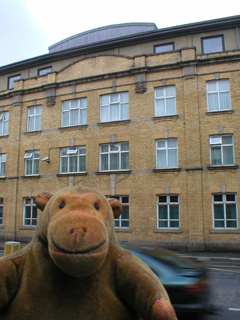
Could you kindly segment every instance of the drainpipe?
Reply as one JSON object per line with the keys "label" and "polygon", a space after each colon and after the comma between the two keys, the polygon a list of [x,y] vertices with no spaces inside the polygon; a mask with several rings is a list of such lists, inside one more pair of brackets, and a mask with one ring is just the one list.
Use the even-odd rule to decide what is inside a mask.
{"label": "drainpipe", "polygon": [[240,45],[239,34],[239,28],[237,25],[236,30],[237,38],[238,48],[239,49],[240,49]]}

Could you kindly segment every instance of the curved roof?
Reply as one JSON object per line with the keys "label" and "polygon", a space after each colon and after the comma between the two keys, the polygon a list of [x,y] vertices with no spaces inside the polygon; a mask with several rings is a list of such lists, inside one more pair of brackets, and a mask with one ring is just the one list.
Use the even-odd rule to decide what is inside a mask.
{"label": "curved roof", "polygon": [[158,29],[155,23],[126,23],[124,24],[119,24],[102,27],[83,32],[65,39],[49,47],[49,53],[52,53],[62,51],[73,48],[87,45],[100,42],[105,41],[116,38],[121,38],[126,36],[133,35],[141,33],[150,32],[148,31],[158,30]]}

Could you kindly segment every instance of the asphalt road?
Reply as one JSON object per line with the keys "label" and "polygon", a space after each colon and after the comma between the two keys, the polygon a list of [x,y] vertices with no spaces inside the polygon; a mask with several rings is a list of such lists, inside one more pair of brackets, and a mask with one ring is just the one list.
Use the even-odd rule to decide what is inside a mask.
{"label": "asphalt road", "polygon": [[228,264],[224,263],[224,265],[212,264],[209,269],[209,273],[211,284],[211,293],[212,299],[211,303],[214,307],[217,314],[208,316],[207,320],[240,320],[240,266]]}

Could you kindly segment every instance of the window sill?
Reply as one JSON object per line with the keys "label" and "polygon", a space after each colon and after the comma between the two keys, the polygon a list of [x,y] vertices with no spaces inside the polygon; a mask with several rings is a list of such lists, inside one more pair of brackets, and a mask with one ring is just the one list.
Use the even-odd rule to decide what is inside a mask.
{"label": "window sill", "polygon": [[31,131],[23,132],[24,135],[36,135],[42,133],[42,130],[37,130],[35,131]]}
{"label": "window sill", "polygon": [[6,177],[0,177],[0,182],[2,180],[6,180]]}
{"label": "window sill", "polygon": [[39,179],[40,177],[40,175],[27,175],[19,177],[22,179],[31,179],[35,178]]}
{"label": "window sill", "polygon": [[154,174],[155,173],[162,172],[177,172],[181,171],[181,168],[167,168],[163,169],[153,169]]}
{"label": "window sill", "polygon": [[235,113],[235,110],[220,110],[216,111],[212,111],[206,112],[206,116],[207,115],[211,116],[209,115],[214,115],[219,114],[217,115],[222,114],[231,114]]}
{"label": "window sill", "polygon": [[63,130],[67,130],[72,129],[72,130],[79,129],[83,129],[88,127],[88,125],[86,124],[81,125],[71,126],[61,127],[57,129],[61,131]]}
{"label": "window sill", "polygon": [[220,229],[212,229],[210,230],[210,234],[240,234],[240,230],[238,229],[222,229],[218,228]]}
{"label": "window sill", "polygon": [[211,170],[234,170],[238,169],[239,166],[237,165],[231,165],[227,166],[208,166],[208,169]]}
{"label": "window sill", "polygon": [[81,172],[77,173],[64,173],[56,174],[57,177],[70,176],[86,176],[87,174],[87,172]]}
{"label": "window sill", "polygon": [[4,226],[2,225],[0,225],[0,229],[4,229]]}
{"label": "window sill", "polygon": [[168,229],[166,228],[164,229],[156,229],[155,228],[154,233],[172,233],[181,234],[184,232],[180,229],[168,228]]}
{"label": "window sill", "polygon": [[162,121],[167,120],[169,120],[167,119],[172,120],[177,119],[180,117],[177,115],[166,115],[164,116],[157,116],[153,117],[153,120],[164,120]]}
{"label": "window sill", "polygon": [[0,135],[0,139],[7,138],[10,136],[8,135]]}
{"label": "window sill", "polygon": [[120,233],[132,233],[132,230],[127,228],[114,228],[115,232]]}
{"label": "window sill", "polygon": [[37,226],[20,226],[20,230],[36,230]]}
{"label": "window sill", "polygon": [[130,120],[119,120],[115,121],[111,121],[103,122],[98,123],[99,126],[103,126],[114,125],[118,125],[130,123]]}
{"label": "window sill", "polygon": [[106,171],[96,172],[97,175],[103,175],[108,174],[106,175],[117,174],[129,174],[132,172],[129,170],[124,171],[118,170],[120,171]]}

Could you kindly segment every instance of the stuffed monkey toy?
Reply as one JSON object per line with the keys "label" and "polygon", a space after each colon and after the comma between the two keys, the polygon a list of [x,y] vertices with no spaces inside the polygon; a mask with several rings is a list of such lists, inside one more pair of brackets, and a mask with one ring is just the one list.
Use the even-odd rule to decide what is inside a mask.
{"label": "stuffed monkey toy", "polygon": [[100,193],[94,189],[76,186],[63,189],[54,194],[47,192],[40,193],[35,201],[37,206],[42,212],[35,235],[32,242],[14,254],[5,256],[0,259],[0,320],[151,320],[176,320],[176,315],[165,289],[150,268],[134,255],[119,246],[114,229],[114,217],[118,217],[121,213],[122,209],[120,202],[115,199],[107,199]]}

